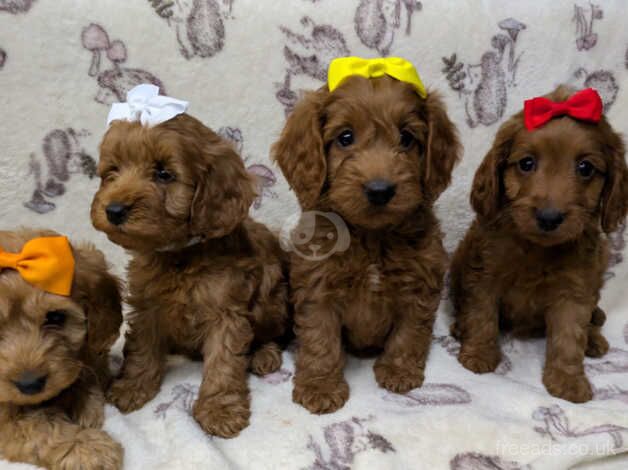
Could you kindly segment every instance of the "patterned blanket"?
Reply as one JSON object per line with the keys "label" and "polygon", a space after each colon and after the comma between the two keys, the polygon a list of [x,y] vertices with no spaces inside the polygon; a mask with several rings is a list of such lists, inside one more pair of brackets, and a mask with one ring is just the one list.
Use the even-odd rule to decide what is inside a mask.
{"label": "patterned blanket", "polygon": [[[98,0],[0,0],[0,198],[0,227],[11,228],[20,225],[51,227],[76,239],[91,239],[107,254],[117,273],[123,275],[127,256],[92,228],[89,217],[90,200],[99,182],[95,176],[97,149],[110,103],[124,99],[127,90],[142,81],[157,84],[169,95],[191,101],[190,112],[234,142],[250,171],[262,177],[263,191],[252,209],[252,216],[278,229],[299,209],[279,170],[268,160],[269,149],[301,91],[322,85],[330,58],[349,54],[366,56],[399,55],[415,63],[427,86],[443,92],[451,115],[459,128],[465,148],[464,159],[455,172],[453,185],[437,202],[448,250],[452,251],[473,216],[467,202],[471,179],[501,121],[521,107],[524,98],[543,94],[562,82],[599,89],[612,124],[628,133],[628,3],[618,0],[495,0],[473,1],[451,0]],[[594,401],[579,406],[549,396],[541,383],[544,341],[503,339],[504,360],[496,373],[478,376],[460,367],[455,357],[459,345],[447,334],[452,312],[445,293],[434,334],[424,386],[405,395],[391,394],[376,386],[370,360],[350,359],[345,371],[353,395],[340,412],[316,417],[291,402],[291,379],[294,372],[293,351],[285,352],[282,370],[264,378],[251,377],[252,418],[250,427],[233,441],[205,436],[189,414],[201,377],[201,365],[173,356],[160,394],[140,411],[125,416],[108,406],[105,428],[126,446],[126,469],[439,469],[468,470],[501,469],[628,468],[628,431],[628,263],[623,261],[625,226],[613,236],[613,255],[601,304],[610,318],[603,329],[612,346],[605,358],[586,361],[586,369],[595,389]],[[0,461],[0,468],[24,468]],[[114,351],[119,364],[121,344]]]}

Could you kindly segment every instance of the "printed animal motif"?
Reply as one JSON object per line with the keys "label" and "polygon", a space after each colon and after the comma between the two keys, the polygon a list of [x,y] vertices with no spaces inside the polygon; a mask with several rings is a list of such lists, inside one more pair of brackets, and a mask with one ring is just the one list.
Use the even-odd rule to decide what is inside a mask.
{"label": "printed animal motif", "polygon": [[450,462],[450,469],[453,470],[531,470],[530,465],[522,465],[513,461],[507,461],[497,456],[490,456],[475,452],[466,452],[468,453],[457,454]]}
{"label": "printed animal motif", "polygon": [[259,378],[266,383],[273,385],[278,385],[289,381],[293,375],[293,372],[283,368],[281,368],[277,371],[263,376]]}
{"label": "printed animal motif", "polygon": [[371,421],[374,417],[370,416],[362,419],[356,417],[328,425],[323,428],[324,442],[317,442],[310,434],[307,448],[315,453],[315,462],[304,470],[350,470],[356,455],[369,450],[377,450],[385,454],[389,452],[395,452],[394,446],[382,435],[371,431],[365,428],[364,423]]}
{"label": "printed animal motif", "polygon": [[296,33],[284,26],[279,27],[286,38],[286,44],[283,51],[287,64],[283,82],[274,84],[277,89],[276,98],[284,107],[286,115],[290,113],[298,99],[298,94],[292,88],[293,78],[299,76],[306,76],[322,82],[326,82],[328,65],[336,57],[351,55],[342,32],[330,25],[318,25],[309,17],[305,16],[301,20],[301,24],[306,32],[302,33]]}
{"label": "printed animal motif", "polygon": [[254,175],[258,184],[258,196],[253,203],[253,208],[256,210],[260,209],[264,198],[278,199],[278,194],[271,189],[277,182],[277,178],[274,172],[268,166],[258,163],[248,164],[253,157],[243,154],[244,144],[244,139],[240,129],[233,127],[223,127],[218,130],[218,134],[233,143],[237,151],[242,157],[246,165],[247,171]]}
{"label": "printed animal motif", "polygon": [[[512,370],[512,362],[507,353],[513,346],[513,342],[512,338],[506,337],[501,340],[502,358],[500,363],[494,373],[503,376]],[[450,335],[438,336],[436,335],[432,337],[434,341],[445,349],[450,356],[457,357],[460,350],[460,342]]]}
{"label": "printed animal motif", "polygon": [[492,50],[487,51],[482,55],[479,64],[465,64],[458,60],[457,54],[453,54],[448,58],[442,57],[445,66],[442,70],[449,82],[450,88],[458,92],[459,96],[464,102],[465,110],[469,127],[474,128],[480,124],[488,126],[493,124],[502,118],[507,104],[507,90],[516,85],[516,72],[523,53],[517,54],[515,50],[517,39],[520,32],[526,29],[526,25],[513,18],[508,18],[498,23],[499,28],[507,33],[497,33],[491,40]]}
{"label": "printed animal motif", "polygon": [[595,426],[588,428],[572,427],[568,418],[565,413],[559,405],[553,405],[549,407],[539,407],[533,413],[532,418],[536,421],[542,422],[542,426],[537,426],[533,429],[543,436],[547,435],[554,441],[560,441],[564,438],[576,438],[584,436],[599,434],[607,434],[612,438],[615,448],[619,448],[624,444],[623,435],[628,429],[627,427],[611,424],[604,424]]}
{"label": "printed animal motif", "polygon": [[601,388],[594,388],[594,400],[604,401],[605,400],[618,400],[624,403],[628,404],[628,390],[624,389],[617,385],[611,385]]}
{"label": "printed animal motif", "polygon": [[1,48],[0,49],[0,70],[3,68],[6,61],[7,55],[5,50]]}
{"label": "printed animal motif", "polygon": [[422,2],[415,0],[360,0],[354,19],[356,32],[362,43],[368,47],[375,50],[382,56],[388,55],[394,42],[396,32],[401,28],[402,6],[405,13],[406,20],[405,29],[405,35],[411,34],[411,23],[412,15],[422,9]]}
{"label": "printed animal motif", "polygon": [[[85,174],[90,180],[96,175],[96,162],[93,157],[89,155],[81,144],[81,139],[90,134],[87,130],[77,131],[71,128],[65,129],[55,129],[49,132],[42,141],[43,159],[31,154],[29,164],[29,173],[33,176],[35,187],[30,200],[24,203],[24,206],[33,211],[42,214],[55,210],[56,205],[47,199],[62,196],[66,191],[66,185],[74,174]],[[44,163],[46,171],[41,167]]]}
{"label": "printed animal motif", "polygon": [[596,359],[588,358],[586,361],[584,366],[587,373],[593,375],[597,375],[617,373],[628,373],[628,351],[615,347],[611,347],[606,354],[602,358]]}
{"label": "printed animal motif", "polygon": [[616,100],[619,89],[616,78],[612,72],[607,70],[597,70],[590,73],[584,68],[578,68],[573,74],[568,83],[578,89],[593,88],[597,90],[602,99],[605,113],[607,113]]}
{"label": "printed animal motif", "polygon": [[[125,44],[120,40],[110,41],[108,34],[103,27],[94,23],[92,23],[83,29],[81,37],[83,47],[92,53],[92,59],[88,74],[96,79],[100,89],[94,100],[103,104],[111,104],[115,102],[124,102],[126,98],[126,93],[132,88],[142,83],[150,83],[160,87],[160,94],[167,94],[160,80],[152,74],[142,69],[130,68],[121,66],[127,59],[127,50]],[[109,63],[108,68],[104,68],[102,61],[106,59]]]}
{"label": "printed animal motif", "polygon": [[613,268],[623,261],[623,251],[625,248],[626,243],[625,243],[626,221],[619,226],[617,231],[609,235],[610,249],[610,255],[608,269],[605,275],[605,281],[615,276]]}
{"label": "printed animal motif", "polygon": [[171,400],[166,402],[161,403],[155,407],[154,412],[155,416],[164,420],[169,411],[174,407],[190,415],[191,415],[193,405],[196,400],[198,392],[198,385],[193,385],[186,382],[174,386],[171,391]]}
{"label": "printed animal motif", "polygon": [[595,20],[599,20],[603,18],[603,11],[599,6],[589,2],[589,9],[586,6],[574,5],[574,15],[572,20],[576,25],[576,46],[579,51],[588,50],[592,48],[596,45],[598,37],[597,33],[593,32],[593,24]]}
{"label": "printed animal motif", "polygon": [[195,57],[208,58],[213,56],[223,49],[225,38],[225,28],[223,19],[232,18],[232,9],[234,0],[148,0],[155,12],[166,21],[169,27],[175,30],[176,37],[181,55],[189,60]]}
{"label": "printed animal motif", "polygon": [[30,10],[31,7],[35,0],[0,0],[0,12],[5,11],[9,13],[15,15],[20,13],[24,13]]}
{"label": "printed animal motif", "polygon": [[437,406],[467,404],[471,402],[471,396],[467,391],[458,386],[451,384],[425,384],[421,387],[413,390],[405,394],[399,394],[387,392],[383,395],[383,399],[409,408],[423,406]]}

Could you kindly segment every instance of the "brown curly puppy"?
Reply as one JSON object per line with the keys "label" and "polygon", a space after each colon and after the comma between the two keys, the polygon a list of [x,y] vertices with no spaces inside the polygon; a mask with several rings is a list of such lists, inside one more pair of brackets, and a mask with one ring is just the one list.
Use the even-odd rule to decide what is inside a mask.
{"label": "brown curly puppy", "polygon": [[[478,373],[494,371],[501,359],[498,343],[499,326],[511,327],[515,334],[547,333],[547,348],[543,382],[552,395],[575,402],[591,400],[592,391],[583,369],[584,356],[600,357],[607,352],[608,344],[599,331],[605,320],[604,312],[597,307],[608,258],[607,239],[601,234],[613,231],[626,216],[628,205],[628,176],[622,140],[603,117],[598,124],[585,123],[566,116],[554,119],[532,132],[524,128],[523,113],[519,112],[501,126],[491,148],[476,173],[470,199],[477,217],[455,253],[452,265],[452,294],[457,317],[452,332],[462,343],[458,360],[467,368]],[[556,102],[568,100],[573,91],[561,86],[546,97]]]}
{"label": "brown curly puppy", "polygon": [[[122,318],[118,281],[108,273],[103,254],[90,245],[75,245],[73,249],[75,261],[75,270],[71,296],[67,297],[48,293],[27,283],[16,271],[8,269],[0,271],[0,436],[0,456],[9,460],[29,463],[54,469],[118,469],[122,467],[123,448],[101,429],[104,418],[104,389],[108,380],[108,350],[118,337]],[[18,253],[26,242],[34,238],[59,235],[49,231],[21,230],[14,232],[0,232],[0,247],[7,252]]]}
{"label": "brown curly puppy", "polygon": [[101,187],[94,197],[91,214],[94,226],[106,233],[110,240],[131,251],[133,257],[128,268],[130,316],[122,372],[109,391],[108,398],[125,413],[137,409],[155,396],[160,387],[167,352],[183,353],[204,358],[203,379],[192,414],[206,432],[225,437],[235,436],[248,424],[250,413],[246,368],[259,375],[277,370],[281,363],[281,352],[275,340],[284,333],[288,319],[286,303],[287,285],[281,260],[282,252],[275,237],[267,228],[248,217],[249,207],[256,196],[253,181],[232,146],[193,117],[183,114],[154,127],[144,127],[137,122],[115,121],[105,135],[100,148],[99,174],[102,178]]}
{"label": "brown curly puppy", "polygon": [[[422,384],[435,313],[439,303],[446,261],[439,224],[432,210],[432,204],[449,183],[452,169],[458,159],[460,148],[456,132],[437,93],[429,93],[427,99],[421,99],[410,85],[386,76],[370,79],[351,75],[331,94],[326,87],[305,95],[290,116],[279,140],[273,147],[273,155],[298,198],[303,211],[302,223],[309,224],[317,218],[307,216],[308,211],[328,211],[339,215],[347,226],[350,239],[347,251],[334,253],[325,259],[305,259],[298,255],[292,257],[290,280],[294,295],[296,332],[299,343],[292,399],[314,413],[329,413],[343,406],[349,395],[349,387],[342,374],[345,360],[342,337],[350,350],[381,352],[374,365],[376,381],[387,390],[403,393]],[[317,224],[313,229],[311,244],[320,252],[331,253],[336,240],[329,236],[333,219],[328,217],[328,223]]]}

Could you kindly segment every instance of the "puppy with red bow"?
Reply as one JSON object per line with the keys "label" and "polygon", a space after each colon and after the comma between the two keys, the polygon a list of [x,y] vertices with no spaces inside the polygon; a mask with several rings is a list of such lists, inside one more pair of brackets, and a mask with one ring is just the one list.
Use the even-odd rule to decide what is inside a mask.
{"label": "puppy with red bow", "polygon": [[584,356],[601,357],[608,349],[608,344],[600,331],[605,319],[605,313],[597,306],[609,256],[607,234],[615,230],[625,219],[628,208],[628,172],[624,156],[624,143],[602,114],[602,102],[596,91],[589,89],[576,93],[562,86],[546,96],[526,101],[524,109],[501,126],[492,146],[475,174],[470,200],[477,217],[455,253],[451,269],[452,293],[456,319],[451,332],[462,342],[458,360],[468,369],[477,373],[492,372],[501,360],[498,338],[500,327],[511,329],[515,335],[547,334],[547,349],[542,381],[552,395],[574,402],[584,402],[592,399],[592,389],[584,371],[583,362]]}

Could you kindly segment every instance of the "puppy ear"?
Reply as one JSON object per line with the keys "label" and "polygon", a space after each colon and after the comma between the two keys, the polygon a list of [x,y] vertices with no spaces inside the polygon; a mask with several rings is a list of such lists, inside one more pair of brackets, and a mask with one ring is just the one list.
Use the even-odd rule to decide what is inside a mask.
{"label": "puppy ear", "polygon": [[447,115],[446,108],[439,94],[435,92],[429,92],[425,102],[425,110],[427,114],[428,132],[426,154],[426,161],[423,176],[423,182],[426,194],[429,200],[433,202],[449,185],[453,168],[460,159],[462,148],[458,138],[457,129]]}
{"label": "puppy ear", "polygon": [[74,247],[75,265],[74,285],[72,291],[72,298],[83,307],[87,322],[87,354],[92,363],[100,364],[97,368],[97,373],[107,375],[107,356],[110,348],[119,336],[120,327],[123,319],[122,312],[119,280],[108,272],[104,254],[89,244]]}
{"label": "puppy ear", "polygon": [[604,232],[609,233],[615,231],[625,218],[628,211],[628,170],[625,159],[625,145],[620,135],[613,131],[608,123],[604,121],[601,125],[605,136],[604,140],[605,152],[609,157],[610,163],[607,169],[607,180],[602,194],[601,205],[601,224]]}
{"label": "puppy ear", "polygon": [[209,238],[220,238],[230,233],[247,218],[251,204],[257,196],[254,185],[253,178],[247,171],[240,157],[231,144],[208,129],[208,134],[201,150],[201,166],[198,170],[199,175],[190,210],[190,230],[192,235],[203,235]]}
{"label": "puppy ear", "polygon": [[321,123],[324,101],[328,93],[324,88],[314,92],[309,92],[298,102],[295,108],[288,118],[279,140],[272,147],[272,157],[279,165],[284,175],[300,202],[302,209],[308,210],[314,207],[320,196],[325,181],[327,169],[323,139],[321,131],[322,123]]}
{"label": "puppy ear", "polygon": [[502,193],[502,187],[501,175],[503,167],[509,156],[515,135],[523,128],[521,113],[506,121],[499,129],[491,148],[485,156],[474,177],[470,199],[471,206],[481,218],[490,219],[496,215],[501,205]]}

